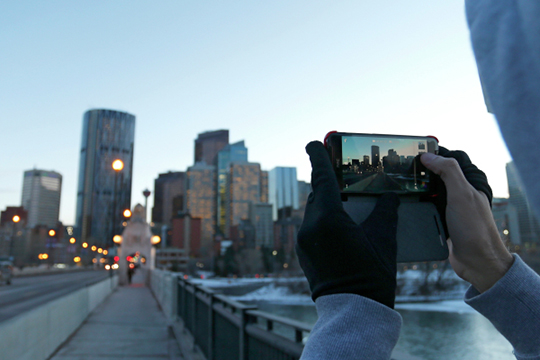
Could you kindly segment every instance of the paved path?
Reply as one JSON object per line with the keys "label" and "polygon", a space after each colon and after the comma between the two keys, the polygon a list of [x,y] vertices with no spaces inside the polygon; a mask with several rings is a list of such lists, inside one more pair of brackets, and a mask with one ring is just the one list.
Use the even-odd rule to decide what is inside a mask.
{"label": "paved path", "polygon": [[168,326],[166,319],[149,289],[142,284],[136,283],[140,278],[136,273],[133,285],[120,287],[107,298],[89,317],[78,330],[53,356],[51,360],[117,360],[121,359],[146,360],[172,360],[183,359],[182,355],[172,331]]}

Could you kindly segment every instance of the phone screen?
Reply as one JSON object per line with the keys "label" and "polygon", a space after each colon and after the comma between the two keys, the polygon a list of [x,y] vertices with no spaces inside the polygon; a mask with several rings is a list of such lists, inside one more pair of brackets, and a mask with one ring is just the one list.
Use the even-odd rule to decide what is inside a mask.
{"label": "phone screen", "polygon": [[436,138],[423,137],[365,134],[344,134],[336,133],[330,137],[332,159],[342,193],[358,193],[375,194],[387,192],[395,192],[401,194],[426,193],[430,191],[430,174],[420,161],[420,155],[427,152],[438,154],[438,144]]}

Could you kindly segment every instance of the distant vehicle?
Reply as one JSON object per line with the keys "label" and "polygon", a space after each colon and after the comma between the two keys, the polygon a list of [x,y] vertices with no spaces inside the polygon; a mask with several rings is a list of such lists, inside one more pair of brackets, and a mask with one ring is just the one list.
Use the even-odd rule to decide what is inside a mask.
{"label": "distant vehicle", "polygon": [[6,284],[9,285],[11,284],[11,280],[13,276],[13,265],[11,261],[3,260],[4,261],[0,261],[0,281],[5,281]]}

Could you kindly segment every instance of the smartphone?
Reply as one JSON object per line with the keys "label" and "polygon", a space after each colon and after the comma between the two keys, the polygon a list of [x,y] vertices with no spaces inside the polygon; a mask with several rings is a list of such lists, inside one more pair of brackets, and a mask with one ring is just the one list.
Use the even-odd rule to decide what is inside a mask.
{"label": "smartphone", "polygon": [[341,192],[344,209],[358,225],[366,220],[373,210],[380,195],[386,192],[396,192],[400,198],[396,239],[398,247],[397,262],[439,261],[447,259],[449,254],[444,230],[440,216],[435,206],[430,200],[437,190],[436,177],[426,169],[420,161],[421,154],[428,152],[438,154],[438,140],[434,137],[331,132],[325,136],[325,145],[329,153]]}
{"label": "smartphone", "polygon": [[428,194],[434,192],[430,180],[430,173],[420,161],[420,155],[427,152],[438,154],[438,140],[434,137],[352,133],[330,132],[325,138],[325,144],[330,154],[340,189],[345,194],[381,194],[387,192],[394,192],[398,194]]}

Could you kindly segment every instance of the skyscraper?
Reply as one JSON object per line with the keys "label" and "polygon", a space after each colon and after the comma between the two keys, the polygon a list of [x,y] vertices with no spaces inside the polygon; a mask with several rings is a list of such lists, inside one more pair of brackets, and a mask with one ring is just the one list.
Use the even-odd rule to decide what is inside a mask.
{"label": "skyscraper", "polygon": [[278,213],[287,209],[288,212],[299,208],[299,195],[296,168],[292,167],[276,167],[269,172],[269,179],[268,183],[269,187],[269,198],[268,202],[273,205],[273,219],[278,221]]}
{"label": "skyscraper", "polygon": [[380,150],[379,146],[377,146],[373,145],[372,147],[371,145],[372,155],[372,165],[375,169],[376,168],[379,166],[380,162]]}
{"label": "skyscraper", "polygon": [[229,169],[229,165],[231,162],[238,163],[248,163],[248,152],[243,140],[232,144],[227,145],[217,153],[217,201],[216,205],[217,217],[217,227],[222,234],[225,234],[226,222],[226,198],[227,176]]}
{"label": "skyscraper", "polygon": [[216,173],[215,166],[205,164],[204,162],[200,162],[188,168],[187,172],[186,197],[186,204],[187,212],[194,218],[202,218],[201,231],[201,252],[203,253],[210,250],[214,240],[216,216],[215,208],[216,204]]}
{"label": "skyscraper", "polygon": [[250,215],[249,208],[250,204],[255,203],[259,203],[261,199],[261,173],[260,164],[256,163],[229,163],[229,170],[227,175],[226,200],[226,220],[225,235],[229,237],[231,227],[240,224],[240,220],[244,220],[249,219]]}
{"label": "skyscraper", "polygon": [[59,219],[60,200],[61,194],[62,176],[58,172],[33,169],[24,172],[22,199],[21,203],[24,209],[28,211],[27,227],[33,228],[38,225],[43,225],[49,227],[56,227]]}
{"label": "skyscraper", "polygon": [[[125,112],[102,109],[88,110],[84,115],[80,156],[76,222],[77,234],[82,240],[98,245],[104,246],[112,244],[112,236],[121,232],[122,211],[130,207],[134,144],[135,116]],[[115,159],[120,159],[124,165],[123,169],[119,171],[113,170],[112,164]]]}
{"label": "skyscraper", "polygon": [[536,243],[540,242],[540,225],[538,220],[535,215],[534,210],[531,208],[522,183],[516,168],[513,162],[509,162],[506,166],[509,194],[509,203],[514,207],[517,212],[521,242],[526,243]]}
{"label": "skyscraper", "polygon": [[229,134],[228,130],[217,130],[215,131],[211,131],[200,133],[195,141],[195,150],[194,163],[204,162],[208,165],[215,165],[217,153],[224,148],[229,142]]}
{"label": "skyscraper", "polygon": [[251,222],[255,228],[255,246],[264,246],[268,248],[272,248],[274,240],[273,228],[274,226],[272,218],[272,205],[267,203],[250,203],[250,218]]}
{"label": "skyscraper", "polygon": [[155,180],[154,189],[154,206],[152,210],[152,221],[155,223],[170,225],[172,218],[180,212],[184,211],[184,205],[186,190],[186,172],[169,172],[167,173],[159,174],[159,177]]}

